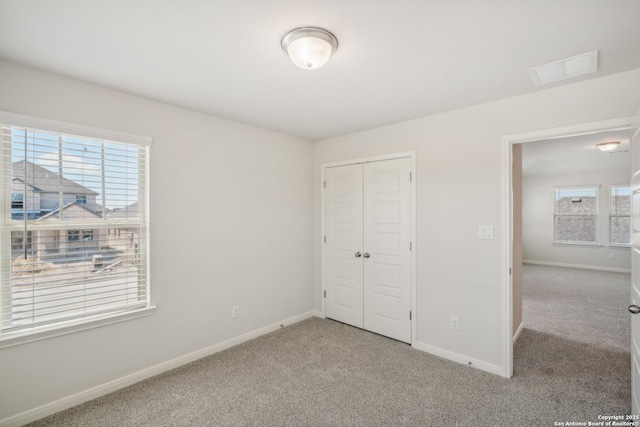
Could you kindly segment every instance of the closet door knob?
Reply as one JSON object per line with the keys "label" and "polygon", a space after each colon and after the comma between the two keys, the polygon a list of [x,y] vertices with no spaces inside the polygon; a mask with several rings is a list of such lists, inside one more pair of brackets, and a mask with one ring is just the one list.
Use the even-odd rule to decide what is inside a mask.
{"label": "closet door knob", "polygon": [[640,313],[640,307],[634,304],[630,305],[629,305],[628,309],[630,313],[635,314],[636,314]]}
{"label": "closet door knob", "polygon": [[371,255],[367,252],[366,252],[363,254],[364,258],[369,258],[370,256]]}
{"label": "closet door knob", "polygon": [[356,256],[357,258],[362,256],[361,252],[356,252],[355,254],[355,258]]}

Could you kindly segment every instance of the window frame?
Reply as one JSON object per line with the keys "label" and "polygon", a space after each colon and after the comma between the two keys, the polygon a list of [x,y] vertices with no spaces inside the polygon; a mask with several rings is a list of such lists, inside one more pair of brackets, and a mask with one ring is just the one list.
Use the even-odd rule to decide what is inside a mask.
{"label": "window frame", "polygon": [[[600,236],[599,224],[600,218],[600,185],[579,185],[575,186],[569,186],[553,187],[552,191],[553,199],[552,242],[554,245],[565,246],[576,246],[597,247],[601,246],[599,242]],[[557,198],[558,191],[567,191],[570,190],[595,190],[595,215],[563,215],[557,213]],[[595,237],[592,242],[575,240],[559,240],[555,237],[557,236],[556,221],[558,217],[593,217],[595,226]]]}
{"label": "window frame", "polygon": [[80,234],[82,242],[83,241],[92,241],[93,239],[93,229],[82,229]]}
{"label": "window frame", "polygon": [[618,184],[614,185],[610,185],[609,188],[608,218],[608,229],[609,233],[608,246],[614,248],[631,248],[631,241],[628,243],[613,243],[612,240],[611,219],[615,217],[628,217],[630,221],[630,237],[633,232],[633,228],[631,224],[632,215],[631,208],[630,209],[629,215],[613,215],[611,208],[611,199],[613,196],[613,190],[616,188],[625,188],[629,189],[629,202],[631,207],[631,201],[633,194],[630,184]]}
{"label": "window frame", "polygon": [[80,240],[80,229],[70,229],[68,230],[67,231],[67,241],[70,242],[79,242]]}
{"label": "window frame", "polygon": [[[12,193],[11,196],[11,209],[20,209],[24,210],[24,193]],[[20,196],[19,198],[13,196]],[[17,205],[19,202],[20,206]],[[13,205],[15,204],[16,206]]]}
{"label": "window frame", "polygon": [[70,242],[93,241],[93,229],[68,229],[67,232],[67,241]]}
{"label": "window frame", "polygon": [[[111,225],[134,225],[144,231],[140,245],[145,252],[145,261],[142,267],[146,280],[146,300],[143,307],[127,310],[93,314],[68,320],[64,318],[54,322],[30,328],[0,333],[0,349],[22,344],[90,329],[152,315],[156,308],[151,302],[150,250],[149,241],[149,167],[152,138],[95,128],[0,111],[0,125],[40,129],[49,132],[76,135],[89,139],[98,139],[140,146],[146,154],[138,160],[145,162],[139,176],[138,190],[139,216],[136,223],[132,221],[110,221],[99,228],[107,229]],[[0,211],[0,247],[0,295],[8,291],[3,288],[9,282],[11,274],[11,233],[16,230],[16,224],[23,221],[11,219],[11,203],[3,203]],[[2,158],[0,168],[0,192],[7,194],[11,193],[12,175],[4,172],[6,167]],[[95,226],[90,223],[84,230],[80,227],[78,237],[84,237],[84,231],[91,231],[92,239]],[[0,149],[7,150],[11,143],[3,139],[0,142]],[[79,229],[76,224],[66,224],[56,229]],[[43,224],[42,229],[51,228]],[[2,309],[0,305],[0,316],[3,316]]]}

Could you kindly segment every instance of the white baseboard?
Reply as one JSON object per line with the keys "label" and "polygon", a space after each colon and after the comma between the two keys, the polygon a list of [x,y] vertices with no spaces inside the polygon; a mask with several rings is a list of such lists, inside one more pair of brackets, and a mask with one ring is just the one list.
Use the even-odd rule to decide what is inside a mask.
{"label": "white baseboard", "polygon": [[0,427],[17,427],[80,404],[170,370],[245,342],[281,328],[315,316],[317,311],[314,310],[280,321],[228,340],[196,351],[159,364],[125,376],[35,408],[4,419],[0,421]]}
{"label": "white baseboard", "polygon": [[495,365],[456,353],[434,346],[420,342],[415,342],[412,347],[417,349],[437,356],[475,368],[497,375],[504,376],[503,368],[501,366]]}
{"label": "white baseboard", "polygon": [[314,310],[312,311],[313,317],[321,318],[325,318],[325,316],[322,311],[323,310]]}
{"label": "white baseboard", "polygon": [[513,337],[513,345],[515,345],[522,332],[524,328],[524,322],[521,322],[515,333]]}
{"label": "white baseboard", "polygon": [[528,264],[559,267],[574,268],[603,271],[623,273],[631,273],[631,269],[617,268],[606,267],[598,266],[584,265],[572,264],[549,262],[543,261],[523,260],[523,264]]}

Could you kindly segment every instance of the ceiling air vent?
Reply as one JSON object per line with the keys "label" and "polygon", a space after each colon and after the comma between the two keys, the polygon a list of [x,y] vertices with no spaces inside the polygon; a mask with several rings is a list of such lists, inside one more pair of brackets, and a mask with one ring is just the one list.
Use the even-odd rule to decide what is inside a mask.
{"label": "ceiling air vent", "polygon": [[530,69],[530,73],[535,85],[537,86],[554,83],[560,81],[577,77],[596,72],[598,67],[598,50],[592,52],[583,54]]}

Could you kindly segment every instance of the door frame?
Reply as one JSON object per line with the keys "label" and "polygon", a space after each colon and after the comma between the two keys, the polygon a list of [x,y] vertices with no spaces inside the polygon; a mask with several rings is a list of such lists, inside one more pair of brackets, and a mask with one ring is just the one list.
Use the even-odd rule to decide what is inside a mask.
{"label": "door frame", "polygon": [[513,349],[514,345],[513,328],[513,285],[511,273],[513,261],[513,189],[512,146],[516,144],[541,140],[567,137],[612,130],[630,128],[633,124],[634,116],[630,116],[538,130],[501,136],[501,158],[502,169],[501,174],[502,210],[502,280],[502,299],[501,303],[502,309],[502,377],[511,378],[513,374]]}
{"label": "door frame", "polygon": [[365,157],[325,163],[321,163],[320,195],[321,193],[320,214],[320,272],[322,311],[322,317],[326,319],[326,300],[324,297],[325,290],[324,265],[325,261],[324,252],[325,220],[325,194],[324,190],[325,172],[327,168],[357,164],[405,158],[411,158],[411,171],[412,175],[411,186],[411,240],[412,244],[411,257],[411,288],[410,292],[411,298],[411,343],[412,347],[416,341],[416,320],[418,316],[416,308],[416,256],[418,245],[416,239],[416,184],[417,180],[416,165],[416,151],[406,151],[404,152],[392,153],[381,155]]}

